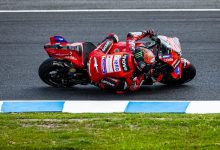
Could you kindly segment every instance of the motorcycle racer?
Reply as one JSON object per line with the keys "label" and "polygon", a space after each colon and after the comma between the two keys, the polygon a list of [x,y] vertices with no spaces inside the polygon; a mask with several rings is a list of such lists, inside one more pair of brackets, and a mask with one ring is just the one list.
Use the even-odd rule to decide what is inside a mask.
{"label": "motorcycle racer", "polygon": [[[155,58],[152,52],[146,48],[140,47],[135,47],[135,41],[139,40],[147,36],[147,37],[151,38],[155,34],[152,30],[137,32],[129,32],[127,36],[126,43],[126,50],[131,51],[134,55],[130,56],[125,53],[109,54],[108,53],[111,48],[113,44],[119,42],[119,39],[117,35],[113,33],[109,34],[98,46],[96,49],[89,54],[88,69],[89,75],[92,83],[96,85],[102,89],[109,89],[117,91],[123,91],[127,89],[134,91],[138,90],[144,81],[145,76],[144,73],[148,73],[152,67],[155,62]],[[123,70],[127,74],[122,78],[120,75]],[[123,64],[130,64],[129,69]],[[132,66],[130,61],[133,61]]]}

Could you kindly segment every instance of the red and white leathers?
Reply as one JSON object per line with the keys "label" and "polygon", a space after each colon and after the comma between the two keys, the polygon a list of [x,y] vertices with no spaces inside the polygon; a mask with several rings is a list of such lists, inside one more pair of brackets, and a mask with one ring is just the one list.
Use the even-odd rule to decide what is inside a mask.
{"label": "red and white leathers", "polygon": [[[134,56],[135,55],[131,55],[128,53],[124,52],[120,52],[113,54],[108,54],[109,50],[111,49],[112,45],[118,41],[117,35],[113,34],[109,34],[109,36],[98,45],[98,47],[89,54],[88,69],[89,75],[91,80],[94,84],[99,86],[102,89],[110,89],[118,91],[123,91],[128,89],[132,91],[138,90],[143,82],[144,82],[144,74],[136,74],[137,68],[134,62],[135,61]],[[126,49],[133,51],[133,47],[135,51],[135,41],[139,40],[147,36],[149,36],[149,34],[145,34],[148,32],[140,32],[143,34],[137,34],[137,32],[133,33],[132,32],[128,34],[126,42]]]}
{"label": "red and white leathers", "polygon": [[154,34],[155,33],[151,30],[147,30],[149,31],[135,32],[129,32],[126,39],[126,49],[128,50],[135,51],[135,42],[146,37],[147,37],[151,38]]}

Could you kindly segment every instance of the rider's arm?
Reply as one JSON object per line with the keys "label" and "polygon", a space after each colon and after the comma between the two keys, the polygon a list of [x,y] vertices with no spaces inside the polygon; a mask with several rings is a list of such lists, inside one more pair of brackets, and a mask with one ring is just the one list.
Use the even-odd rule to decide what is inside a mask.
{"label": "rider's arm", "polygon": [[122,80],[110,77],[107,77],[101,80],[100,81],[98,84],[99,88],[103,89],[112,90],[119,91],[123,91],[127,89],[127,82],[124,80]]}
{"label": "rider's arm", "polygon": [[150,38],[154,35],[154,34],[153,30],[147,30],[149,31],[135,32],[129,32],[127,36],[126,43],[126,48],[127,50],[131,50],[133,53],[135,50],[135,41],[137,41],[146,37],[146,36]]}
{"label": "rider's arm", "polygon": [[98,84],[99,88],[106,90],[122,91],[120,92],[127,90],[125,89],[129,89],[131,91],[135,91],[139,89],[144,81],[144,74],[142,74],[140,75],[135,77],[129,78],[126,79],[126,81],[117,79],[115,78],[108,77],[101,80]]}
{"label": "rider's arm", "polygon": [[113,43],[117,43],[118,41],[118,36],[116,34],[112,33],[108,34],[108,35],[99,45],[98,43],[98,48],[97,46],[96,50],[99,50],[106,54],[108,53],[111,48],[113,44]]}
{"label": "rider's arm", "polygon": [[106,54],[108,53],[111,48],[113,44],[113,41],[109,39],[105,39],[101,44],[100,43],[96,49],[97,50],[102,52]]}

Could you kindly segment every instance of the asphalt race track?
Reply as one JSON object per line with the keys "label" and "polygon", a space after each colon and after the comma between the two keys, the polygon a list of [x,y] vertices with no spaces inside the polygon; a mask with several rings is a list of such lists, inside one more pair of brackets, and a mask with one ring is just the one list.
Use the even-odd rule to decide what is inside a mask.
{"label": "asphalt race track", "polygon": [[[74,100],[131,100],[220,100],[220,32],[220,12],[210,12],[205,12],[83,12],[61,13],[0,13],[0,100],[6,100]],[[100,91],[99,89],[91,85],[85,86],[77,86],[67,89],[62,89],[50,87],[43,83],[38,76],[38,66],[48,57],[43,49],[43,45],[49,41],[49,36],[54,35],[63,35],[69,41],[90,41],[96,44],[105,37],[106,33],[113,32],[118,33],[120,40],[124,40],[128,31],[138,31],[149,28],[153,28],[160,33],[166,35],[179,37],[182,44],[183,53],[184,57],[190,60],[197,67],[197,76],[193,81],[184,85],[176,87],[170,87],[160,84],[152,86],[144,86],[140,91],[133,93],[128,93],[121,95],[117,95],[113,93]]]}

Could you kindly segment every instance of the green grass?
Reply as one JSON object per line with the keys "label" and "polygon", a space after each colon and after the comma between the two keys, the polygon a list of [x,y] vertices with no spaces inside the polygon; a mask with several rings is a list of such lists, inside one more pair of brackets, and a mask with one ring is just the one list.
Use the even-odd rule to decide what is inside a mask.
{"label": "green grass", "polygon": [[19,114],[0,114],[0,149],[62,149],[74,149],[103,150],[108,149],[112,150],[119,149],[131,150],[142,149],[144,150],[149,149],[170,149],[174,150],[179,149],[220,149],[220,114],[193,115],[189,114],[121,114],[117,113],[109,114],[76,114],[54,113],[21,113]]}

